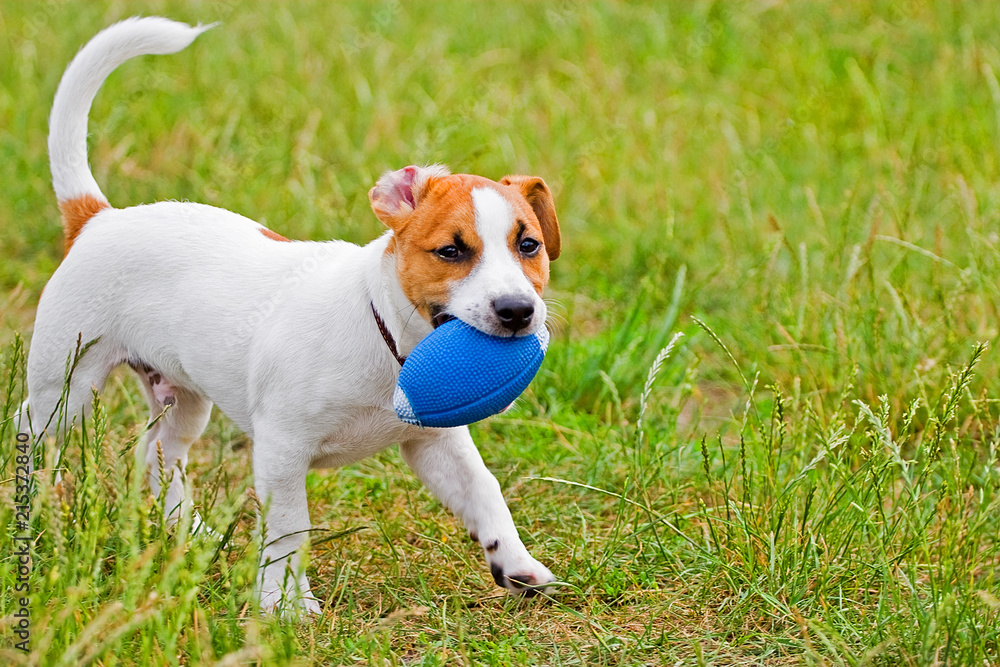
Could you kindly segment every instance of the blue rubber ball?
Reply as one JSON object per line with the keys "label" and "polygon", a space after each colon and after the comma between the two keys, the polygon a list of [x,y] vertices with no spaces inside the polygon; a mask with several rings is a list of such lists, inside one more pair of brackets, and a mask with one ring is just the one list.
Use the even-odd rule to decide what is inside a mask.
{"label": "blue rubber ball", "polygon": [[538,334],[518,337],[497,337],[486,334],[458,320],[452,320],[438,327],[415,347],[402,366],[393,399],[395,411],[402,421],[424,427],[453,427],[469,424],[500,412],[509,407],[528,385],[537,372],[543,360],[549,337],[548,331],[543,327]]}

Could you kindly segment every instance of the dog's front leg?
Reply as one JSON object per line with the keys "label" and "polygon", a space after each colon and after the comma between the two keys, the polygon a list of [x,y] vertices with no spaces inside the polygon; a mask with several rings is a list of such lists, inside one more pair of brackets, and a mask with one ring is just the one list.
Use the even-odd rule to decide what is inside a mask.
{"label": "dog's front leg", "polygon": [[312,595],[308,581],[300,565],[299,552],[311,528],[305,487],[308,465],[292,456],[280,442],[257,438],[255,442],[253,458],[255,489],[264,511],[261,533],[263,545],[258,583],[260,607],[265,612],[289,612],[300,609],[310,613],[320,613],[319,601]]}
{"label": "dog's front leg", "polygon": [[442,503],[462,519],[471,534],[482,546],[493,577],[498,585],[512,592],[532,595],[554,580],[552,573],[529,554],[521,541],[496,479],[486,467],[466,427],[429,431],[400,446],[403,457],[422,481]]}

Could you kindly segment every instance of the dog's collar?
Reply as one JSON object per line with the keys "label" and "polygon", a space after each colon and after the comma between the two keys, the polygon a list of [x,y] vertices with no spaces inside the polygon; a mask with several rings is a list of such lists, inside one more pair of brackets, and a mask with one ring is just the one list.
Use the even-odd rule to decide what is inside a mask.
{"label": "dog's collar", "polygon": [[406,359],[406,357],[399,355],[395,341],[384,322],[378,313],[373,302],[370,302],[371,309],[377,326],[386,344],[396,361],[402,366]]}

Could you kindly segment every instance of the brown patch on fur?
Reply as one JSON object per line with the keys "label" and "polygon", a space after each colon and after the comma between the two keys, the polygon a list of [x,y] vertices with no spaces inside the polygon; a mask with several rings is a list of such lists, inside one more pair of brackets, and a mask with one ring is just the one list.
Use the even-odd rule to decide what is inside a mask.
{"label": "brown patch on fur", "polygon": [[[508,241],[510,250],[519,261],[537,293],[541,296],[549,278],[549,261],[558,256],[560,248],[559,229],[550,193],[541,178],[534,177],[508,176],[499,183],[476,175],[454,174],[431,177],[411,194],[416,207],[398,205],[385,208],[375,195],[370,195],[375,213],[394,233],[386,252],[395,255],[397,273],[404,293],[422,316],[429,321],[434,307],[447,305],[452,287],[470,274],[481,258],[483,244],[477,232],[471,191],[479,186],[491,188],[510,202],[515,218]],[[521,241],[529,237],[543,243],[543,250],[530,257],[522,256],[517,249]],[[464,253],[461,259],[448,261],[437,255],[436,250],[449,245],[463,245]]]}
{"label": "brown patch on fur", "polygon": [[110,204],[104,200],[88,194],[82,196],[59,202],[59,207],[61,214],[64,231],[64,250],[67,255],[73,244],[81,232],[84,226],[91,218],[102,210],[110,208]]}
{"label": "brown patch on fur", "polygon": [[[397,272],[404,293],[426,320],[431,320],[433,306],[442,306],[448,303],[452,286],[469,275],[478,262],[482,252],[482,243],[476,230],[474,209],[470,193],[473,186],[491,182],[475,176],[453,175],[430,180],[418,199],[417,208],[405,215],[392,217],[388,222],[394,231],[394,248]],[[459,242],[465,247],[463,259],[448,262],[437,255],[436,250]]]}
{"label": "brown patch on fur", "polygon": [[558,222],[551,193],[543,179],[531,176],[509,175],[501,179],[499,183],[515,188],[530,206],[540,225],[544,240],[544,246],[550,260],[557,259],[561,251],[561,236]]}
{"label": "brown patch on fur", "polygon": [[[551,255],[549,248],[550,241],[528,201],[517,193],[512,193],[509,188],[503,188],[499,190],[511,205],[515,219],[508,236],[508,247],[520,263],[524,272],[538,295],[541,297],[549,279],[549,266]],[[518,249],[521,242],[529,237],[542,243],[542,249],[532,256],[521,255]]]}
{"label": "brown patch on fur", "polygon": [[260,233],[269,239],[280,242],[290,242],[289,239],[267,228],[261,227],[259,229]]}

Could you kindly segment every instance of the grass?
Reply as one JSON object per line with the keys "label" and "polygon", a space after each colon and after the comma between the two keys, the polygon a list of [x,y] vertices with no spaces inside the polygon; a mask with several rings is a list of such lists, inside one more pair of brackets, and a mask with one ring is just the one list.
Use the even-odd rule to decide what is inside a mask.
{"label": "grass", "polygon": [[46,119],[58,78],[79,45],[108,23],[139,12],[221,24],[179,55],[128,62],[107,82],[92,110],[91,165],[113,205],[186,198],[246,213],[288,237],[367,241],[380,232],[365,193],[384,169],[431,161],[494,178],[517,171],[542,175],[555,193],[565,243],[550,284],[556,336],[541,372],[514,411],[472,428],[485,458],[500,480],[525,542],[566,583],[554,599],[523,601],[500,595],[460,525],[419,485],[394,450],[342,470],[316,471],[308,480],[315,537],[308,571],[325,614],[307,623],[257,617],[249,596],[256,566],[248,440],[219,414],[196,447],[187,473],[202,513],[223,539],[165,527],[132,456],[146,419],[137,387],[125,373],[114,378],[93,416],[68,439],[63,486],[42,469],[31,505],[31,653],[16,650],[15,438],[0,420],[0,656],[8,664],[507,664],[980,665],[1000,662],[1000,358],[996,355],[1000,311],[1000,11],[990,3],[916,2],[455,3],[231,3],[46,1],[0,6],[0,338],[4,343],[2,421],[20,399],[34,303],[60,259],[61,240],[45,152]]}

